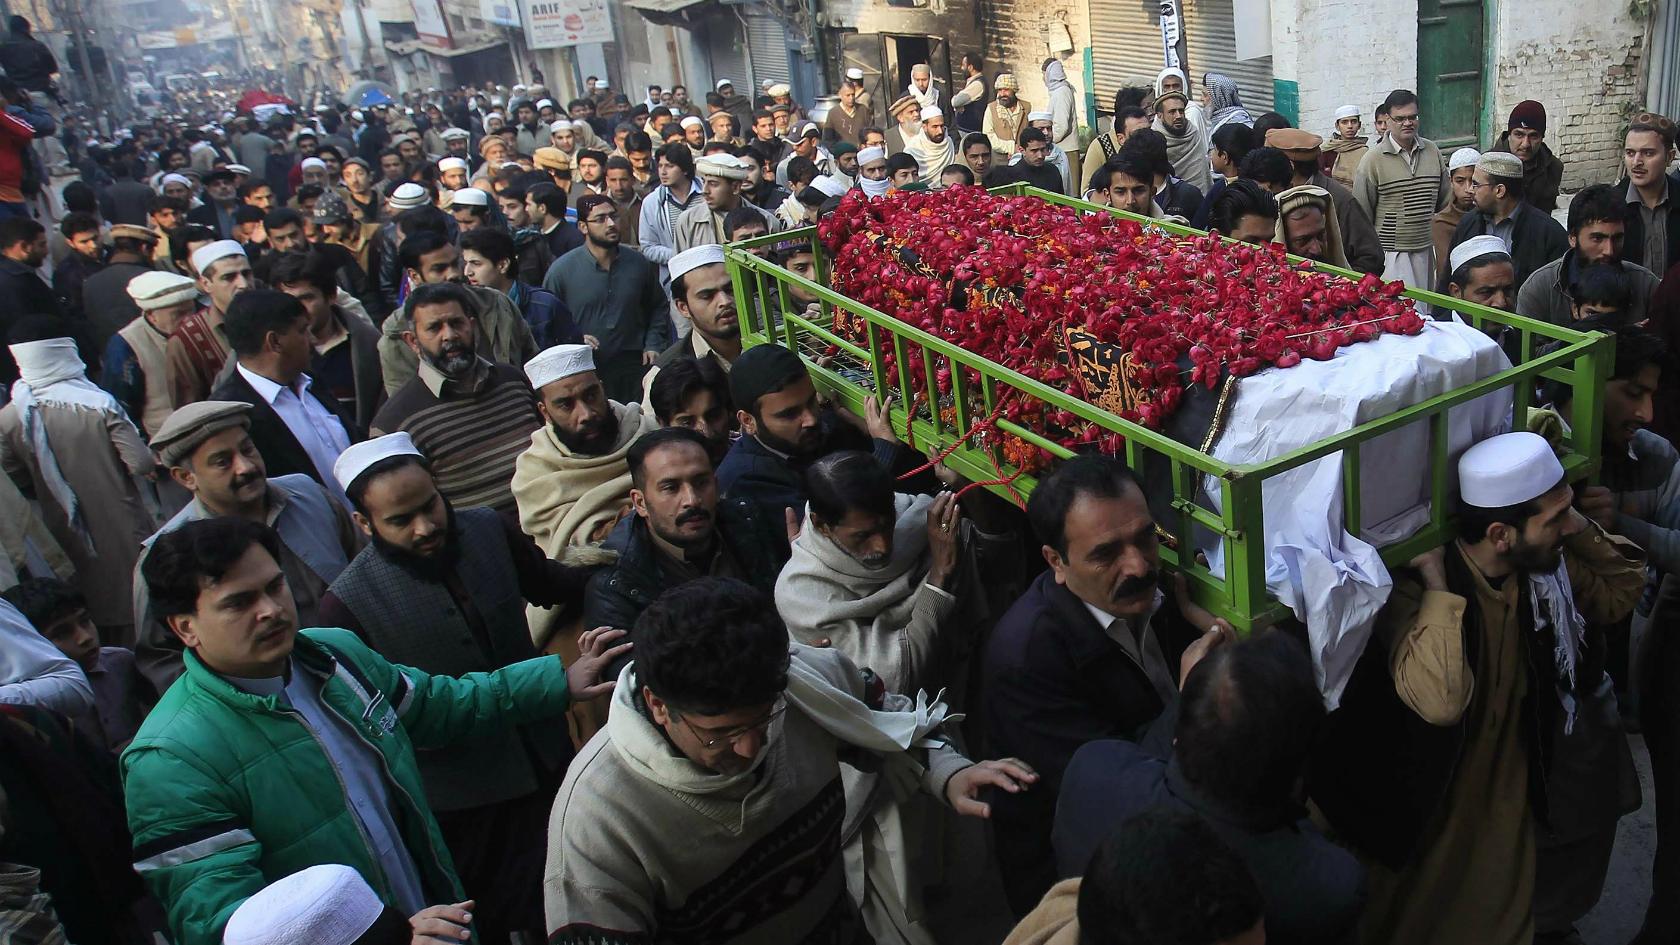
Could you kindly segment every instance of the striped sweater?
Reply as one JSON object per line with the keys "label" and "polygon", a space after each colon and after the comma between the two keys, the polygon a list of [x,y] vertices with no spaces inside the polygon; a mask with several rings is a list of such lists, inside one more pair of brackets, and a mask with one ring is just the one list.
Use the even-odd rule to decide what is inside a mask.
{"label": "striped sweater", "polygon": [[1445,162],[1438,145],[1420,136],[1411,161],[1403,154],[1390,136],[1384,138],[1366,152],[1355,173],[1354,195],[1367,216],[1374,222],[1384,252],[1413,252],[1429,250],[1432,246],[1431,221],[1438,208],[1445,204],[1450,185]]}
{"label": "striped sweater", "polygon": [[509,513],[517,508],[510,488],[516,461],[542,422],[535,397],[519,369],[481,359],[471,378],[459,382],[445,378],[423,360],[419,372],[383,406],[373,420],[371,435],[406,431],[429,460],[440,492],[457,508],[486,507]]}

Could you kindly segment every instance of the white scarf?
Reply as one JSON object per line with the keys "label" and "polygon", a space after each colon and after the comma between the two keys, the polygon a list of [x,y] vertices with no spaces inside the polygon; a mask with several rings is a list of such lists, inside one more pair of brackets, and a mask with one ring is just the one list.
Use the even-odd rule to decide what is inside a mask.
{"label": "white scarf", "polygon": [[937,181],[941,172],[957,158],[954,137],[948,133],[940,143],[930,142],[924,133],[919,133],[905,141],[904,151],[917,159],[919,180],[931,184]]}
{"label": "white scarf", "polygon": [[90,409],[112,414],[132,424],[121,406],[110,394],[88,380],[74,341],[66,337],[11,345],[10,349],[18,365],[20,377],[12,386],[12,400],[47,489],[65,513],[69,522],[95,557],[97,553],[78,498],[65,479],[47,435],[45,424],[37,408],[42,403]]}
{"label": "white scarf", "polygon": [[861,173],[857,180],[858,187],[869,197],[880,197],[886,195],[892,185],[889,179],[878,180],[862,177]]}
{"label": "white scarf", "polygon": [[1549,628],[1554,632],[1554,656],[1559,682],[1557,686],[1558,694],[1565,716],[1564,732],[1571,733],[1577,712],[1576,685],[1576,671],[1579,651],[1585,642],[1586,625],[1574,601],[1566,562],[1561,561],[1552,572],[1531,572],[1526,575],[1530,593],[1534,630],[1538,634]]}
{"label": "white scarf", "polygon": [[930,80],[927,92],[922,92],[916,87],[913,81],[906,87],[907,94],[918,102],[920,107],[924,108],[938,104],[940,96],[939,88]]}

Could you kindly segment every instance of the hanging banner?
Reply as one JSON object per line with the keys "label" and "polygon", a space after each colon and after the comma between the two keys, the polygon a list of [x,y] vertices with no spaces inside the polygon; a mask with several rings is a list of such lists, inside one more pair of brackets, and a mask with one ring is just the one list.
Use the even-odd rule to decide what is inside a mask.
{"label": "hanging banner", "polygon": [[438,0],[410,0],[414,15],[414,26],[417,34],[424,41],[437,47],[446,48],[453,47],[447,21]]}
{"label": "hanging banner", "polygon": [[479,6],[481,19],[496,25],[510,27],[520,27],[519,9],[516,0],[480,0]]}
{"label": "hanging banner", "polygon": [[1182,35],[1180,27],[1181,22],[1179,6],[1179,0],[1159,0],[1160,20],[1165,66],[1173,68],[1182,68],[1182,62],[1179,52]]}
{"label": "hanging banner", "polygon": [[524,5],[527,46],[532,49],[571,47],[586,44],[609,43],[614,41],[614,34],[607,0],[522,0]]}

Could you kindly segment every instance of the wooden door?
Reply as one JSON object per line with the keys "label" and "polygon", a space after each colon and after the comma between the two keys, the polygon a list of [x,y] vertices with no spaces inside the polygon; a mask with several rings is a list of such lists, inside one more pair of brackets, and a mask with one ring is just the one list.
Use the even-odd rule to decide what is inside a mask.
{"label": "wooden door", "polygon": [[1484,59],[1483,0],[1418,0],[1418,75],[1416,92],[1421,116],[1420,134],[1437,142],[1443,150],[1478,143],[1482,103]]}

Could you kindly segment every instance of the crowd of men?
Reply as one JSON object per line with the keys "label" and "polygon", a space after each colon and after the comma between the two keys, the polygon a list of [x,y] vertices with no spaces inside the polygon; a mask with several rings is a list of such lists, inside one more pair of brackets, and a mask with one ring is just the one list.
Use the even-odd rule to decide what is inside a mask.
{"label": "crowd of men", "polygon": [[[819,125],[783,86],[649,89],[642,103],[597,81],[566,103],[541,86],[417,92],[401,104],[165,116],[96,138],[58,140],[80,175],[44,197],[34,174],[54,120],[18,79],[0,79],[0,382],[0,899],[0,940],[23,942],[336,945],[355,943],[934,943],[933,902],[988,908],[946,882],[959,815],[985,819],[1016,943],[1566,943],[1601,895],[1620,817],[1639,805],[1626,729],[1642,725],[1654,765],[1659,844],[1643,943],[1680,938],[1680,645],[1669,639],[1680,560],[1679,370],[1668,361],[1680,315],[1680,188],[1672,120],[1641,113],[1625,132],[1625,178],[1580,189],[1556,223],[1562,167],[1540,102],[1522,102],[1492,150],[1444,153],[1423,136],[1416,95],[1396,90],[1374,111],[1375,136],[1350,104],[1326,137],[1244,108],[1234,82],[1170,69],[1119,91],[1110,126],[1085,146],[1061,61],[1046,62],[1044,111],[969,53],[955,95],[921,65],[896,101],[872,103],[854,69]],[[749,250],[814,279],[812,240],[772,237],[817,221],[850,194],[1023,182],[1529,315],[1618,336],[1602,410],[1602,484],[1571,486],[1553,444],[1576,426],[1567,385],[1537,391],[1530,427],[1474,444],[1457,464],[1457,539],[1403,567],[1339,709],[1327,714],[1299,625],[1237,638],[1164,572],[1143,482],[1118,459],[1080,455],[1041,477],[1023,508],[982,490],[900,440],[881,401],[856,415],[823,400],[802,357],[777,344],[746,348],[722,244],[766,236]],[[772,306],[816,301],[795,285]],[[1635,615],[1653,631],[1630,653]]]}

